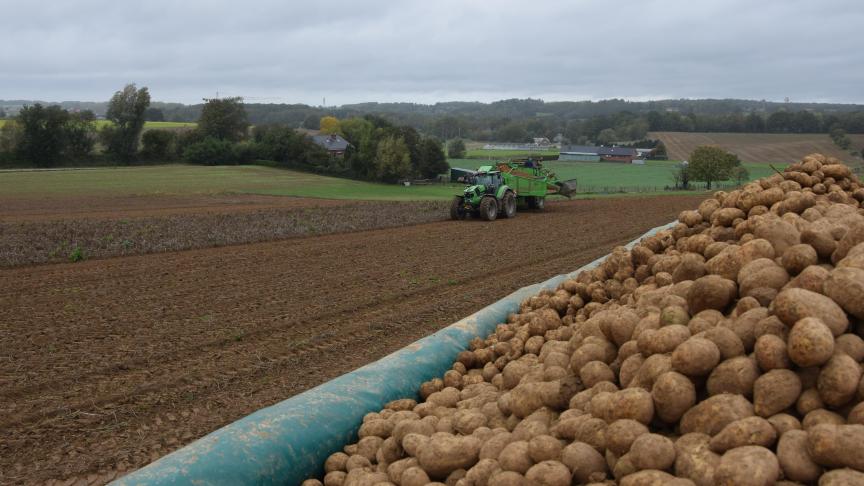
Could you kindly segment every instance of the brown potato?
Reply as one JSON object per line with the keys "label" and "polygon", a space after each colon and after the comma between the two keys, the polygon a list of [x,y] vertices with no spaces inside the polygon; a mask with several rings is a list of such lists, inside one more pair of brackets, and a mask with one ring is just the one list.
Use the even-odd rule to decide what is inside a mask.
{"label": "brown potato", "polygon": [[800,367],[820,366],[828,361],[834,353],[834,338],[830,329],[819,318],[807,317],[796,322],[789,334],[787,345],[787,350],[790,360]]}
{"label": "brown potato", "polygon": [[697,402],[696,389],[693,383],[685,375],[671,371],[659,376],[653,385],[651,393],[654,403],[654,407],[658,417],[663,421],[670,424],[677,423],[686,411],[690,409]]}
{"label": "brown potato", "polygon": [[670,439],[658,434],[649,433],[640,435],[634,440],[628,453],[633,464],[638,470],[654,469],[659,470],[664,470],[671,467],[675,463],[676,454],[674,444]]}
{"label": "brown potato", "polygon": [[715,478],[717,486],[772,486],[780,476],[780,466],[777,457],[768,449],[758,446],[744,446],[729,450],[723,454],[715,471]]}
{"label": "brown potato", "polygon": [[859,381],[861,380],[862,372],[857,362],[851,357],[844,353],[837,353],[823,366],[817,381],[817,388],[820,397],[824,403],[832,407],[839,407],[845,405],[856,396]]}
{"label": "brown potato", "polygon": [[773,369],[787,369],[791,367],[791,362],[788,355],[786,341],[776,335],[768,334],[758,338],[754,349],[756,361],[762,371],[769,371]]}
{"label": "brown potato", "polygon": [[688,478],[699,486],[714,486],[714,472],[720,460],[720,456],[709,449],[710,436],[699,433],[690,433],[682,436],[675,442],[676,458],[674,469],[676,476]]}
{"label": "brown potato", "polygon": [[679,425],[680,430],[682,434],[698,432],[714,436],[718,433],[727,425],[736,420],[754,415],[753,405],[742,396],[738,394],[724,393],[712,396],[698,403],[683,415]]}
{"label": "brown potato", "polygon": [[864,472],[856,471],[852,469],[845,468],[841,469],[835,469],[827,472],[819,478],[819,486],[855,486],[864,484]]}
{"label": "brown potato", "polygon": [[820,424],[807,431],[807,450],[814,462],[827,467],[849,467],[864,472],[864,450],[861,446],[864,442],[864,425],[842,425]]}
{"label": "brown potato", "polygon": [[545,486],[569,486],[573,477],[567,466],[557,461],[548,460],[536,464],[529,469],[525,475],[525,479],[532,485]]}
{"label": "brown potato", "polygon": [[844,333],[849,324],[848,318],[841,307],[830,298],[818,293],[798,288],[792,288],[781,291],[773,301],[770,308],[772,312],[788,326],[792,326],[803,318],[812,317],[821,320],[831,331],[833,336],[838,336]]}
{"label": "brown potato", "polygon": [[782,369],[776,369],[768,372],[759,377],[754,384],[754,410],[757,415],[764,417],[768,417],[780,412],[794,405],[801,393],[801,381],[797,374],[790,370]]}
{"label": "brown potato", "polygon": [[777,454],[780,465],[784,475],[787,479],[804,482],[811,482],[817,480],[822,473],[822,468],[812,460],[807,450],[807,443],[808,433],[802,430],[791,430],[780,437],[777,448]]}
{"label": "brown potato", "polygon": [[802,429],[802,424],[798,419],[791,415],[783,413],[772,415],[767,420],[774,428],[778,437],[790,430],[798,430]]}
{"label": "brown potato", "polygon": [[561,462],[567,466],[573,475],[573,479],[581,483],[587,483],[596,480],[601,480],[605,478],[607,471],[607,465],[603,456],[590,445],[580,442],[574,442],[563,449]]}
{"label": "brown potato", "polygon": [[[718,275],[707,275],[696,280],[690,290],[687,297],[688,307],[691,314],[695,314],[707,309],[724,310],[732,301],[737,295],[737,284],[732,280],[724,278]],[[737,276],[737,267],[734,272]]]}
{"label": "brown potato", "polygon": [[691,337],[676,347],[672,354],[672,368],[676,371],[688,376],[703,376],[709,374],[717,365],[720,361],[721,356],[720,351],[716,344],[708,339],[697,337]]}
{"label": "brown potato", "polygon": [[640,435],[649,433],[647,426],[635,420],[629,419],[620,419],[611,423],[606,430],[607,448],[618,457],[622,456],[628,452],[633,441]]}
{"label": "brown potato", "polygon": [[848,313],[860,319],[864,319],[864,301],[861,297],[864,293],[864,269],[852,267],[841,267],[831,271],[824,284],[824,290],[825,294],[838,304]]}
{"label": "brown potato", "polygon": [[720,363],[709,376],[706,385],[707,390],[710,395],[718,395],[724,393],[738,394],[748,397],[752,396],[755,382],[759,376],[758,366],[754,359],[744,356],[737,356]]}
{"label": "brown potato", "polygon": [[776,431],[770,422],[763,418],[759,417],[747,417],[730,423],[711,439],[709,445],[712,451],[719,453],[723,453],[730,449],[747,445],[756,445],[771,448],[777,439],[777,435]]}

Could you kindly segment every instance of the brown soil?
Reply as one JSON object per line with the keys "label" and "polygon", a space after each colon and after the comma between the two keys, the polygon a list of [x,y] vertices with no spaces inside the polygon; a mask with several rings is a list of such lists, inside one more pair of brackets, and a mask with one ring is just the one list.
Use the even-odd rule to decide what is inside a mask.
{"label": "brown soil", "polygon": [[275,242],[0,270],[0,415],[0,483],[34,483],[73,479],[97,485],[145,464],[255,410],[277,402],[376,359],[473,312],[520,287],[581,266],[654,226],[673,220],[680,210],[697,206],[696,197],[657,197],[576,201],[549,205],[545,213],[521,213],[513,220],[442,222],[388,229],[292,239]]}
{"label": "brown soil", "polygon": [[351,201],[257,195],[239,195],[204,195],[182,196],[169,195],[149,196],[77,196],[38,199],[30,198],[0,197],[0,222],[8,222],[95,218],[102,219],[121,219],[195,213],[222,213],[268,209],[327,207],[337,206],[356,202]]}

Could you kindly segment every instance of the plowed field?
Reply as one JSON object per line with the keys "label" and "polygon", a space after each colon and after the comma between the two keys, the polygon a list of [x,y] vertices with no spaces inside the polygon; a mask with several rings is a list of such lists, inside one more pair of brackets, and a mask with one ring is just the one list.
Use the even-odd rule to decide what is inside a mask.
{"label": "plowed field", "polygon": [[443,222],[244,245],[56,264],[0,269],[0,484],[40,483],[52,480],[100,484],[151,461],[257,409],[272,404],[385,355],[464,316],[520,287],[581,266],[652,227],[672,220],[680,210],[697,206],[698,197],[653,197],[573,201],[549,205],[545,213],[520,213],[514,220]]}

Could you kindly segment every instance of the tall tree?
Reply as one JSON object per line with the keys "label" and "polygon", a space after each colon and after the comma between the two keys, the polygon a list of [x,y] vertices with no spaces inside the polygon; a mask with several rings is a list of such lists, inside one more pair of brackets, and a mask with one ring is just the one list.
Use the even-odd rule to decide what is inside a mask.
{"label": "tall tree", "polygon": [[246,138],[249,125],[247,114],[241,97],[223,98],[206,99],[198,123],[198,128],[206,136],[222,140],[239,141]]}
{"label": "tall tree", "polygon": [[436,139],[428,137],[422,140],[419,145],[419,159],[415,167],[420,176],[424,178],[432,178],[449,171],[449,164],[447,163],[443,148],[442,143]]}
{"label": "tall tree", "polygon": [[342,132],[340,122],[336,117],[330,116],[326,116],[321,118],[319,126],[319,129],[322,134],[332,135],[335,134],[342,135]]}
{"label": "tall tree", "polygon": [[67,121],[64,126],[65,148],[65,152],[71,159],[81,159],[90,155],[93,150],[96,139],[95,116],[93,112],[89,110],[85,110],[77,113],[71,113]]}
{"label": "tall tree", "polygon": [[145,123],[145,113],[150,103],[150,95],[146,86],[136,90],[135,84],[128,84],[121,90],[116,92],[109,102],[106,118],[114,123],[102,129],[102,135],[108,152],[123,162],[128,162],[134,159],[138,151],[139,139]]}
{"label": "tall tree", "polygon": [[691,180],[707,182],[707,189],[711,189],[712,182],[720,181],[729,179],[732,174],[732,169],[741,163],[736,156],[727,152],[716,146],[699,146],[690,154],[689,171]]}
{"label": "tall tree", "polygon": [[69,112],[56,105],[45,107],[38,103],[32,106],[26,106],[19,112],[17,120],[21,127],[20,137],[17,144],[18,156],[38,166],[49,167],[57,164],[65,147],[64,126],[69,118]]}
{"label": "tall tree", "polygon": [[411,168],[410,154],[404,140],[395,136],[389,136],[379,141],[376,156],[376,179],[386,182],[395,182],[409,175]]}
{"label": "tall tree", "polygon": [[456,139],[448,142],[448,157],[453,158],[460,159],[465,157],[466,153],[466,147],[464,141],[461,139]]}

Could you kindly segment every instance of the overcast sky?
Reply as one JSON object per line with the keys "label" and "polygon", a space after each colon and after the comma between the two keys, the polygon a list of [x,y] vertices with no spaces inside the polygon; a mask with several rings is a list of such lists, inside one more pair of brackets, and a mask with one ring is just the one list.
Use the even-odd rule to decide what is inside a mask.
{"label": "overcast sky", "polygon": [[0,99],[106,100],[128,81],[149,87],[154,100],[192,103],[213,95],[244,96],[248,102],[308,103],[333,105],[366,101],[402,101],[428,103],[453,100],[489,101],[520,96],[549,100],[699,98],[736,98],[864,103],[864,0],[359,0],[200,0],[167,1],[87,0],[0,0],[3,40],[0,44]]}

